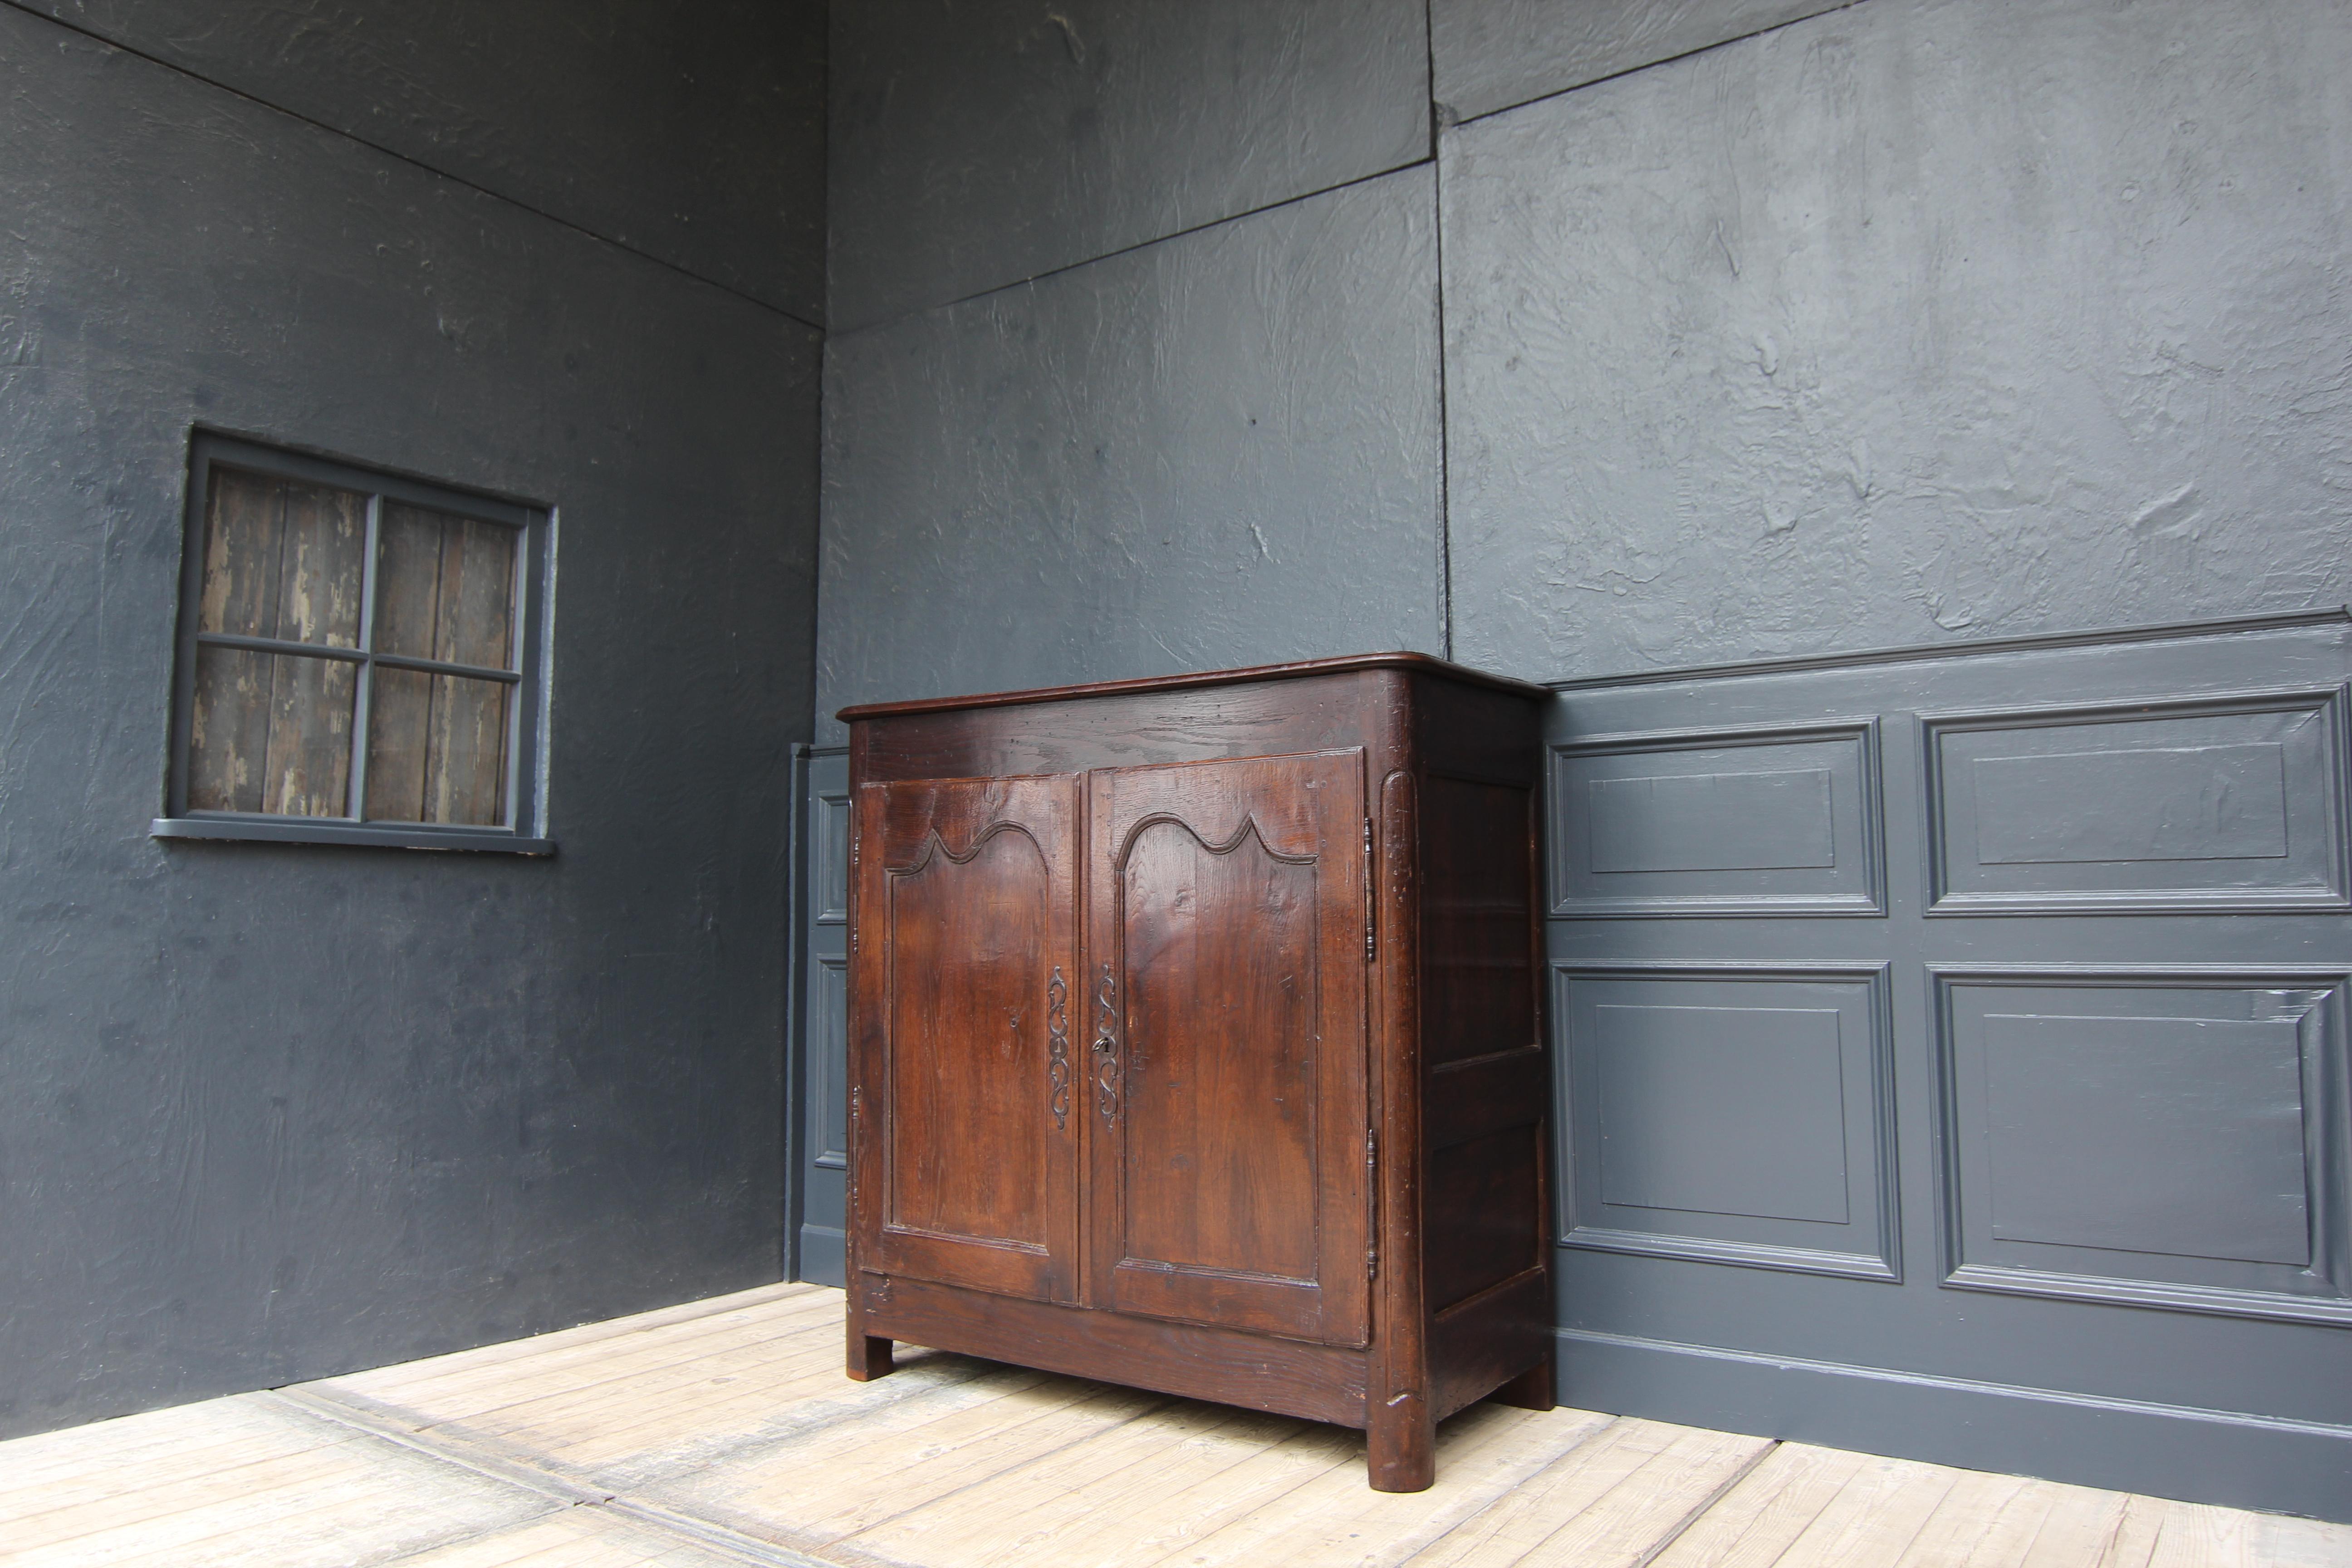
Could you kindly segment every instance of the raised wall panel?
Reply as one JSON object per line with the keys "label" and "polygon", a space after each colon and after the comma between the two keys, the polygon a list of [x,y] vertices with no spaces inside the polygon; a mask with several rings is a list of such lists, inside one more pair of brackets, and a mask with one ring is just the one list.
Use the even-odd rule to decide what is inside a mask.
{"label": "raised wall panel", "polygon": [[1936,914],[2334,909],[2346,908],[2342,690],[2106,709],[1932,717],[1926,724]]}
{"label": "raised wall panel", "polygon": [[1554,746],[1552,756],[1551,899],[1554,915],[1596,917],[1731,914],[1884,914],[1876,724],[1865,721],[1788,731],[1704,731],[1598,738]]}
{"label": "raised wall panel", "polygon": [[1658,966],[1557,971],[1558,1009],[1564,1035],[1562,1241],[1570,1246],[1879,1279],[1896,1277],[1891,1050],[1883,969]]}
{"label": "raised wall panel", "polygon": [[2342,973],[2218,973],[2196,972],[1944,973],[1937,978],[1948,1281],[1953,1285],[2219,1312],[2352,1322],[2352,1238],[2346,1231],[2345,981]]}
{"label": "raised wall panel", "polygon": [[818,924],[837,925],[846,922],[849,878],[848,854],[850,820],[850,798],[846,794],[827,792],[816,795],[814,820],[811,826],[814,904],[814,921]]}
{"label": "raised wall panel", "polygon": [[823,955],[814,960],[809,974],[813,991],[809,1055],[809,1120],[814,1164],[829,1169],[847,1169],[847,1072],[846,1047],[847,959]]}

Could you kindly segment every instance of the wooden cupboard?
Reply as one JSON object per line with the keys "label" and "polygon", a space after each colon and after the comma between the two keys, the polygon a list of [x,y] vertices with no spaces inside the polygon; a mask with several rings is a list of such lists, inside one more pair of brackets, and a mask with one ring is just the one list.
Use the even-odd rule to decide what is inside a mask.
{"label": "wooden cupboard", "polygon": [[1553,1351],[1546,1192],[1549,1109],[1535,855],[1538,688],[1402,653],[845,710],[852,732],[849,1374],[887,1373],[895,1340],[1366,1428],[1372,1486],[1418,1490],[1433,1478],[1433,1423],[1481,1396],[1549,1409]]}

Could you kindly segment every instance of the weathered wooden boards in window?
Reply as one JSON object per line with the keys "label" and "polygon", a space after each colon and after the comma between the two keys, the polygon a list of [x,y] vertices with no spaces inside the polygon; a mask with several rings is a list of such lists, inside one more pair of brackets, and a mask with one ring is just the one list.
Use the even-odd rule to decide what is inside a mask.
{"label": "weathered wooden boards in window", "polygon": [[1431,1484],[1435,1420],[1489,1394],[1549,1408],[1552,1336],[1544,1195],[1547,1104],[1533,869],[1538,706],[1546,693],[1412,654],[845,710],[852,731],[850,1373],[888,1372],[894,1339],[1367,1428],[1372,1485],[1404,1491]]}
{"label": "weathered wooden boards in window", "polygon": [[[383,499],[371,528],[371,496],[361,492],[215,464],[210,469],[188,766],[188,806],[196,810],[468,826],[505,826],[512,682],[462,671],[505,672],[514,669],[518,530]],[[365,713],[364,753],[352,742]],[[281,645],[238,647],[212,637]],[[378,662],[383,656],[446,668]]]}
{"label": "weathered wooden boards in window", "polygon": [[[366,816],[373,819],[499,826],[504,801],[509,686],[501,682],[379,665],[371,705]],[[510,658],[517,538],[512,529],[386,501],[380,524],[380,587],[375,644],[378,652],[482,668],[507,668]]]}
{"label": "weathered wooden boards in window", "polygon": [[[207,509],[199,631],[350,649],[359,647],[366,547],[365,498],[350,492],[224,468],[215,469]],[[190,805],[199,809],[332,816],[346,815],[358,663],[203,644],[198,648],[189,784]]]}

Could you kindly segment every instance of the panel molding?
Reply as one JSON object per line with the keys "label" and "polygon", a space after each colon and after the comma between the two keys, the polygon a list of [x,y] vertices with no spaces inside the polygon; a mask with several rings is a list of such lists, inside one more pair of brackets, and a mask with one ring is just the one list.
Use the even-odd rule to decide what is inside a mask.
{"label": "panel molding", "polygon": [[846,1037],[847,956],[819,954],[811,960],[818,977],[811,988],[817,1016],[814,1021],[808,1062],[814,1137],[811,1141],[818,1147],[810,1163],[819,1168],[846,1170]]}
{"label": "panel molding", "polygon": [[845,792],[818,792],[813,815],[811,900],[814,907],[811,923],[817,925],[846,925],[847,916],[847,858],[852,796]]}
{"label": "panel molding", "polygon": [[2023,653],[2100,647],[2143,643],[2204,640],[2242,635],[2326,626],[2341,631],[2352,626],[2352,607],[2334,606],[2320,610],[2292,611],[2226,618],[1976,639],[1959,643],[1933,643],[1835,653],[1792,656],[1541,681],[1547,689],[1561,693],[1647,686],[1690,684],[1719,679],[1856,669]]}
{"label": "panel molding", "polygon": [[[1993,965],[1929,963],[1929,1047],[1932,1056],[1934,1163],[1937,1185],[1932,1203],[1943,1288],[2268,1321],[2352,1326],[2352,1238],[2347,1238],[2348,1135],[2352,1133],[2352,1085],[2347,1084],[2345,1029],[2352,1020],[2352,966],[2147,965],[2074,963]],[[2318,1167],[2307,1177],[2313,1256],[2304,1273],[2328,1283],[2336,1296],[2305,1296],[2250,1288],[2107,1276],[1969,1259],[1962,1167],[1961,1089],[1955,1041],[1955,1001],[1960,990],[1982,986],[2125,988],[2239,992],[2299,990],[2325,992],[2336,1027],[2330,1048],[2315,1069],[2306,1061],[2305,1072],[2317,1080],[2304,1107],[2306,1156]]]}
{"label": "panel molding", "polygon": [[1818,1249],[1664,1235],[1594,1226],[1577,1226],[1559,1237],[1556,1245],[1560,1247],[1802,1273],[1900,1282],[1900,1272],[1886,1258]]}
{"label": "panel molding", "polygon": [[[1550,919],[1603,919],[1746,916],[1885,918],[1887,909],[1881,721],[1877,715],[1824,719],[1789,726],[1711,727],[1596,734],[1547,744],[1544,812],[1553,835],[1545,857],[1547,913]],[[1730,894],[1579,897],[1570,892],[1565,835],[1585,816],[1562,800],[1563,769],[1577,757],[1631,756],[1748,748],[1789,747],[1851,742],[1858,749],[1856,810],[1862,858],[1861,891],[1853,894]]]}
{"label": "panel molding", "polygon": [[[1926,916],[1937,919],[1992,915],[2286,913],[2352,910],[2352,820],[2347,820],[2346,779],[2352,776],[2352,758],[2347,758],[2347,710],[2352,710],[2352,685],[2230,690],[2163,699],[1938,711],[1918,713],[1928,878]],[[1942,742],[1948,735],[2004,730],[2025,730],[2291,711],[2315,707],[2330,729],[2324,746],[2330,778],[2326,805],[2332,841],[2325,866],[2333,888],[2084,889],[1954,892],[1949,851],[1949,797]]]}
{"label": "panel molding", "polygon": [[[1554,1077],[1555,1167],[1553,1231],[1558,1247],[1899,1284],[1903,1280],[1891,964],[1880,963],[1808,962],[1649,962],[1588,964],[1550,963],[1550,1016],[1563,1032],[1570,1024],[1569,986],[1575,979],[1690,980],[1802,984],[1843,983],[1864,986],[1867,999],[1871,1190],[1875,1202],[1874,1252],[1853,1252],[1577,1224],[1573,1065],[1563,1061]],[[1565,1055],[1565,1035],[1557,1048]]]}

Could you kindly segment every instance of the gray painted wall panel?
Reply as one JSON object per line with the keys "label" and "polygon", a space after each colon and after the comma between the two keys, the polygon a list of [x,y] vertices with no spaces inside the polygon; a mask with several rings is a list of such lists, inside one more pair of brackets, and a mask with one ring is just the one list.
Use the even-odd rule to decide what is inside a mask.
{"label": "gray painted wall panel", "polygon": [[1419,0],[1188,0],[1181,5],[1111,0],[871,0],[835,7],[830,285],[834,324],[846,329],[950,301],[1429,157],[1426,26]]}
{"label": "gray painted wall panel", "polygon": [[[2249,689],[2330,690],[2352,672],[2352,623],[2340,612],[2207,635],[2027,647],[1570,689],[1547,722],[1556,746],[1713,723],[1761,733],[1873,719],[1882,735],[1886,900],[1880,918],[1754,920],[1727,910],[1636,921],[1554,918],[1549,926],[1572,1202],[1559,1296],[1569,1358],[1563,1397],[1585,1405],[2252,1506],[2344,1514],[2352,1489],[2352,1221],[2346,1205],[2352,1062],[2345,1054],[2347,916],[2307,904],[2216,914],[2193,902],[2139,909],[1931,907],[1931,743],[1944,715],[2007,714],[1980,733],[2014,740],[2016,715],[2117,715],[2155,726],[2240,712],[2338,745],[2307,698],[2250,700]],[[1592,1100],[1600,987],[1639,975],[1666,1005],[1735,1005],[1702,987],[1883,963],[1889,985],[1885,1148],[1899,1207],[1899,1279],[1842,1277],[1820,1257],[1700,1248],[1691,1237],[1781,1241],[1678,1210],[1594,1220],[1581,1184],[1629,1138],[1676,1152],[1720,1193],[1786,1191],[1817,1175],[1819,1135],[1777,1150],[1801,1074],[1727,1098],[1703,1088],[1642,1098],[1600,1152]],[[1659,1071],[1705,1044],[1694,1035],[1647,1047]],[[2095,1420],[2104,1436],[2070,1455],[2051,1436]],[[2332,776],[2317,784],[2324,816],[2352,807]],[[1778,1366],[1769,1395],[1741,1367]],[[1777,1037],[1761,1027],[1738,1037],[1762,1052]],[[1663,1246],[1642,1230],[1684,1232],[1684,1244]],[[1887,1418],[1909,1411],[1909,1437]]]}
{"label": "gray painted wall panel", "polygon": [[1432,0],[1430,25],[1435,100],[1446,118],[1465,120],[1673,58],[1853,3],[1848,0]]}
{"label": "gray painted wall panel", "polygon": [[1730,913],[1794,915],[1883,913],[1877,733],[1867,722],[1830,728],[1593,738],[1552,752],[1548,813],[1559,826],[1549,837],[1552,913],[1598,918]]}
{"label": "gray painted wall panel", "polygon": [[1435,648],[1438,643],[1438,405],[1432,175],[1426,168],[1402,172],[828,342],[818,698],[827,740],[845,733],[830,716],[846,703],[1158,674],[1369,649]]}
{"label": "gray painted wall panel", "polygon": [[2131,909],[2178,912],[2200,909],[2346,908],[2342,696],[2339,689],[2155,709],[2141,703],[2109,711],[1983,715],[1930,721],[1930,829],[1936,837],[1936,912]]}
{"label": "gray painted wall panel", "polygon": [[730,0],[677,6],[631,0],[272,0],[268,4],[191,4],[189,0],[11,0],[467,181],[815,322],[824,321],[825,6],[823,0]]}
{"label": "gray painted wall panel", "polygon": [[2352,12],[2322,0],[2226,7],[2166,0],[2124,7],[2006,0],[1878,0],[1478,121],[1444,137],[1450,494],[1456,655],[1512,674],[1547,678],[2341,603],[2352,593],[2351,294],[2343,286],[2352,219]]}
{"label": "gray painted wall panel", "polygon": [[[777,1277],[782,1228],[781,1058],[787,743],[807,732],[814,563],[816,333],[771,310],[12,7],[0,7],[0,1434],[417,1356],[747,1286]],[[162,798],[188,432],[195,420],[552,503],[559,514],[548,797],[556,858],[150,840]]]}
{"label": "gray painted wall panel", "polygon": [[799,1024],[803,1070],[796,1089],[796,1112],[803,1125],[797,1203],[798,1278],[835,1286],[845,1284],[845,1230],[848,1122],[848,936],[846,922],[851,812],[846,754],[831,749],[814,752],[808,760],[805,800],[807,885],[801,891],[807,915],[802,930],[804,976]]}

